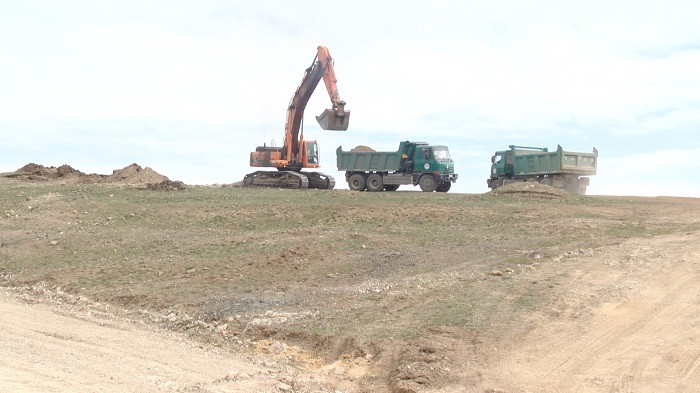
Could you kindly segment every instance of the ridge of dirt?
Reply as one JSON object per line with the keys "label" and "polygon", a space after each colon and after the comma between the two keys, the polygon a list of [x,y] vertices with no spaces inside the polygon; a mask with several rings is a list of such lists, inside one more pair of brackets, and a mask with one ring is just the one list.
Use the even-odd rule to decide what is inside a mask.
{"label": "ridge of dirt", "polygon": [[45,182],[63,184],[113,184],[144,187],[151,190],[163,191],[182,190],[188,188],[183,182],[173,181],[149,167],[144,168],[135,163],[130,164],[123,168],[113,170],[112,175],[87,174],[66,164],[57,167],[40,165],[35,163],[30,163],[13,172],[3,173],[2,177],[20,181],[37,182]]}
{"label": "ridge of dirt", "polygon": [[146,189],[158,191],[176,191],[185,190],[187,187],[183,182],[179,181],[164,180],[158,183],[149,183],[146,185]]}
{"label": "ridge of dirt", "polygon": [[532,196],[548,198],[571,198],[576,196],[562,189],[534,182],[519,182],[517,183],[511,183],[493,190],[488,193],[493,196],[510,195],[514,195],[514,194],[526,196]]}

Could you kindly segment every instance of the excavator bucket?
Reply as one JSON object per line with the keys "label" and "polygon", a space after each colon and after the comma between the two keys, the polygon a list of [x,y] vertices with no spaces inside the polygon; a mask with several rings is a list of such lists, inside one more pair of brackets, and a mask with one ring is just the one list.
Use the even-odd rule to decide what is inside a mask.
{"label": "excavator bucket", "polygon": [[326,109],[322,114],[316,117],[316,119],[323,130],[331,130],[346,131],[349,125],[350,112],[345,110],[344,115],[338,115],[335,110],[331,109]]}

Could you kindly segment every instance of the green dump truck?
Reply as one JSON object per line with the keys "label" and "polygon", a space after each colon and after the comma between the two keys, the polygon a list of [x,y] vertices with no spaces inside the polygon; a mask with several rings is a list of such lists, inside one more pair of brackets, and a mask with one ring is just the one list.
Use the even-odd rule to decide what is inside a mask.
{"label": "green dump truck", "polygon": [[593,148],[593,153],[565,152],[559,144],[555,152],[549,152],[547,148],[529,147],[510,145],[508,150],[496,152],[491,159],[492,164],[490,177],[487,181],[488,188],[495,189],[504,185],[517,182],[536,182],[555,187],[562,188],[574,193],[584,194],[590,181],[589,175],[596,175],[598,150]]}
{"label": "green dump truck", "polygon": [[402,141],[399,145],[399,150],[390,152],[362,151],[355,149],[351,151],[343,151],[341,146],[337,148],[337,167],[339,171],[345,171],[345,177],[350,189],[357,191],[396,191],[400,185],[419,185],[422,191],[429,192],[447,192],[458,177],[454,172],[454,163],[451,158],[447,146],[432,146],[424,142]]}

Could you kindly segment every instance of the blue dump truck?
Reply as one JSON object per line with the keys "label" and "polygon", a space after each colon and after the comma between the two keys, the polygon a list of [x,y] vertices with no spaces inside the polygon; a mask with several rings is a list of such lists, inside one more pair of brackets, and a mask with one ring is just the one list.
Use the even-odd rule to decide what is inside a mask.
{"label": "blue dump truck", "polygon": [[565,152],[559,144],[556,151],[549,152],[547,148],[529,147],[510,145],[508,150],[495,152],[491,159],[491,173],[487,181],[488,188],[494,189],[514,182],[534,182],[565,189],[571,192],[583,195],[590,181],[589,175],[596,175],[598,151],[593,147],[593,153]]}
{"label": "blue dump truck", "polygon": [[380,152],[355,148],[350,151],[343,151],[341,146],[337,148],[337,167],[339,171],[345,171],[345,177],[350,189],[357,191],[396,191],[400,185],[419,185],[423,192],[447,192],[458,177],[454,172],[454,163],[451,158],[447,146],[432,146],[424,142],[417,142],[405,141],[400,143],[398,151]]}

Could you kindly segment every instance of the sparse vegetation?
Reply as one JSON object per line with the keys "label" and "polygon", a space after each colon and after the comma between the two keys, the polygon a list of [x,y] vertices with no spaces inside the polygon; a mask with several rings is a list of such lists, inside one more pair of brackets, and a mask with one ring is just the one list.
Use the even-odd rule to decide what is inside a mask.
{"label": "sparse vegetation", "polygon": [[[289,190],[219,187],[189,187],[183,192],[163,192],[98,184],[60,185],[4,181],[0,184],[1,276],[6,287],[42,285],[136,311],[187,313],[208,321],[227,320],[229,332],[241,340],[271,337],[292,341],[325,357],[337,353],[319,342],[351,340],[365,353],[382,353],[393,340],[411,340],[433,334],[431,329],[446,328],[485,335],[530,330],[527,315],[551,308],[566,289],[560,285],[569,273],[557,258],[563,254],[619,242],[632,237],[700,230],[696,200],[561,196],[546,198],[525,193],[500,193],[496,195],[430,194],[416,192],[362,193],[347,191]],[[250,325],[270,312],[290,313],[270,324]]]}

